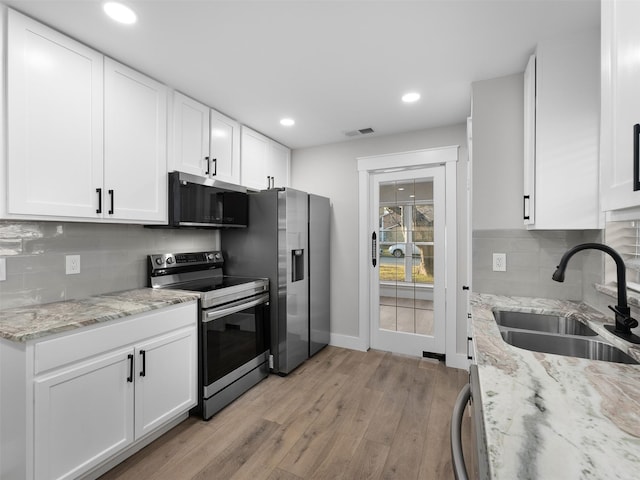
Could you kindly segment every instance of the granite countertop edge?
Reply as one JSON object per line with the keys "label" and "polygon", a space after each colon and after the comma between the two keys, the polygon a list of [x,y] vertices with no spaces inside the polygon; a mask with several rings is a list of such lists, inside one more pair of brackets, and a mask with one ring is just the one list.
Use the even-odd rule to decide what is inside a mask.
{"label": "granite countertop edge", "polygon": [[142,288],[93,296],[81,299],[44,304],[11,308],[0,311],[0,338],[19,343],[40,339],[53,334],[72,330],[99,323],[106,322],[178,304],[198,300],[198,295],[187,291],[163,289]]}
{"label": "granite countertop edge", "polygon": [[534,352],[514,347],[503,341],[493,315],[493,310],[498,309],[572,316],[587,324],[606,340],[622,349],[631,356],[640,360],[640,349],[610,334],[603,326],[613,319],[582,303],[559,300],[474,293],[472,297],[472,333],[480,386],[485,434],[491,479],[594,479],[633,478],[640,466],[640,365],[629,365]]}

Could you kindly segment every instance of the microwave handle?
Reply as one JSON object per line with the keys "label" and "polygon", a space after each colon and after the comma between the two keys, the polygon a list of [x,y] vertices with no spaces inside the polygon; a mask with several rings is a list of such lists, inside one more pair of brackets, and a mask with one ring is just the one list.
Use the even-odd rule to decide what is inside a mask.
{"label": "microwave handle", "polygon": [[269,300],[269,294],[265,293],[255,300],[248,302],[239,304],[231,307],[220,309],[215,309],[206,313],[205,314],[205,318],[203,320],[203,324],[219,318],[236,313],[241,311],[258,305],[264,303]]}

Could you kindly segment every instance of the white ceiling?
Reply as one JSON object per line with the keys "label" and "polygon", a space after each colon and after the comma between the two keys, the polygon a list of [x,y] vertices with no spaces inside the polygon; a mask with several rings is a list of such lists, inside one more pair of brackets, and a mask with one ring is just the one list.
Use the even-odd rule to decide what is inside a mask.
{"label": "white ceiling", "polygon": [[[471,82],[521,72],[538,39],[599,25],[599,0],[439,0],[389,1],[357,0],[224,1],[216,0],[126,0],[140,18],[135,26],[116,25],[101,12],[101,0],[0,0],[1,1],[163,82],[293,148],[298,148],[348,140],[344,132],[369,127],[381,135],[461,123],[469,116]],[[416,90],[423,95],[419,102],[409,105],[400,102],[401,94]],[[288,115],[297,121],[295,127],[282,127],[278,121]]]}

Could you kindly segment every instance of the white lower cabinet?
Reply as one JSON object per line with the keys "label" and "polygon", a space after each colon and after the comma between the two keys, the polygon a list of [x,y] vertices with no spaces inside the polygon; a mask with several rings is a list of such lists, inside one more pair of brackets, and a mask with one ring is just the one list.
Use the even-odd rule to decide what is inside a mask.
{"label": "white lower cabinet", "polygon": [[133,353],[131,349],[123,349],[36,380],[34,396],[35,413],[35,479],[72,479],[110,457],[132,443],[134,439],[134,384],[128,381],[130,366],[129,356]]}
{"label": "white lower cabinet", "polygon": [[137,315],[98,326],[75,330],[71,333],[17,345],[3,340],[0,344],[0,355],[18,371],[24,371],[24,379],[2,377],[2,419],[14,418],[4,422],[0,437],[3,447],[17,443],[25,445],[23,458],[3,457],[0,466],[0,478],[24,478],[28,480],[73,479],[89,475],[92,479],[98,471],[107,467],[117,458],[121,460],[131,446],[131,453],[174,422],[187,415],[189,410],[197,404],[197,324],[196,302],[191,302]]}
{"label": "white lower cabinet", "polygon": [[135,376],[135,439],[139,438],[152,431],[179,413],[188,409],[195,405],[196,380],[197,376],[196,364],[192,361],[196,350],[196,333],[194,329],[190,328],[172,334],[156,338],[136,347],[135,354],[137,365]]}

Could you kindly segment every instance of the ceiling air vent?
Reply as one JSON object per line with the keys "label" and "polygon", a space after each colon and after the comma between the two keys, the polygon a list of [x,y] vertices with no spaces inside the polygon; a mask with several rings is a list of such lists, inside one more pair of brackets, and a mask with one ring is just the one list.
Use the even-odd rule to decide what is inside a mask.
{"label": "ceiling air vent", "polygon": [[347,136],[350,137],[369,134],[375,133],[374,132],[373,128],[368,127],[370,128],[365,128],[357,130],[349,131],[343,133]]}

